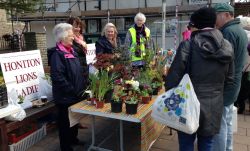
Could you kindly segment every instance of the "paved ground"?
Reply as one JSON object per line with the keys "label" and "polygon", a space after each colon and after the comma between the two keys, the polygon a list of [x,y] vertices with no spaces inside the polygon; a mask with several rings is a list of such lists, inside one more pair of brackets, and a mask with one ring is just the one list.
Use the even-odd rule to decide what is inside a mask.
{"label": "paved ground", "polygon": [[[119,141],[118,132],[117,121],[113,120],[109,120],[101,118],[98,118],[96,124],[98,128],[97,135],[97,144],[101,143],[103,146],[113,150],[114,151],[119,151],[119,147],[118,143]],[[248,110],[246,115],[238,115],[238,132],[234,136],[234,151],[250,151],[250,114]],[[162,132],[160,136],[155,142],[149,151],[178,151],[178,141],[177,137],[176,132],[173,131],[173,135],[169,135],[169,129],[165,128]],[[59,146],[59,141],[57,135],[57,131],[55,128],[53,131],[49,132],[47,136],[39,142],[27,150],[29,151],[60,151]],[[83,146],[75,146],[74,149],[76,151],[86,151],[89,144],[91,140],[90,122],[90,118],[85,118],[87,119],[81,123],[89,128],[87,129],[81,129],[79,132],[79,138],[83,141],[87,144]],[[133,151],[129,147],[134,146],[133,141],[136,136],[136,132],[138,132],[138,126],[133,125],[130,123],[125,123],[123,127],[126,127],[124,131],[126,144],[130,144],[125,147],[125,151]],[[106,143],[101,142],[107,134],[112,134],[108,139]],[[137,151],[139,150],[134,149]]]}

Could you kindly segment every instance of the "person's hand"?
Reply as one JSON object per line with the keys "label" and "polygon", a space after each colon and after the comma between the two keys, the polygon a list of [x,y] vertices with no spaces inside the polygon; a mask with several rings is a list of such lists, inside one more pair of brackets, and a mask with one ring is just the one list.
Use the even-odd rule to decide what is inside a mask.
{"label": "person's hand", "polygon": [[82,41],[81,44],[86,50],[87,48],[87,46],[86,42]]}

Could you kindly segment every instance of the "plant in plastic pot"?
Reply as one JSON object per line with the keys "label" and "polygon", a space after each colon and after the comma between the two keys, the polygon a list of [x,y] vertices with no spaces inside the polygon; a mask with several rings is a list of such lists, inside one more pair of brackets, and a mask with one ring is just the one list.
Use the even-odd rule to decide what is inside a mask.
{"label": "plant in plastic pot", "polygon": [[158,92],[162,86],[162,83],[158,81],[152,81],[151,85],[152,89],[152,94],[154,95],[158,95]]}
{"label": "plant in plastic pot", "polygon": [[122,106],[123,102],[122,98],[127,95],[126,94],[123,90],[124,88],[121,86],[118,85],[114,87],[114,91],[113,98],[111,101],[111,112],[118,113],[122,112]]}
{"label": "plant in plastic pot", "polygon": [[139,99],[137,95],[133,95],[125,102],[126,106],[126,113],[129,114],[136,114],[137,113],[137,109],[139,101]]}
{"label": "plant in plastic pot", "polygon": [[137,112],[137,107],[140,99],[139,98],[140,92],[139,85],[140,85],[138,81],[130,80],[129,80],[125,81],[126,86],[127,85],[131,85],[129,86],[131,87],[128,93],[128,96],[126,102],[125,100],[126,108],[126,113],[129,114],[136,114]]}
{"label": "plant in plastic pot", "polygon": [[105,102],[104,98],[105,94],[112,89],[114,80],[115,80],[115,74],[113,73],[108,73],[108,71],[104,70],[100,70],[98,74],[96,75],[98,80],[97,85],[96,92],[96,96],[98,100],[96,100],[96,107],[98,108],[102,108],[104,105],[104,100]]}

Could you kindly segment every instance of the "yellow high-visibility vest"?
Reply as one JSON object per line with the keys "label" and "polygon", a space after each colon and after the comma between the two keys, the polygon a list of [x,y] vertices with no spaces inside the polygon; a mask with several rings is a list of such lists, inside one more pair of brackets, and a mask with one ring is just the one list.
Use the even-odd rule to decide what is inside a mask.
{"label": "yellow high-visibility vest", "polygon": [[134,51],[135,53],[137,45],[136,40],[136,29],[133,27],[132,26],[129,30],[131,35],[132,40],[130,49],[132,58],[131,59],[132,62],[137,61],[139,61],[143,59],[143,56],[147,55],[145,53],[145,44],[146,40],[149,40],[150,34],[150,30],[146,27],[145,26],[146,37],[141,37],[140,40],[140,45],[141,55],[142,53],[141,57],[136,57]]}

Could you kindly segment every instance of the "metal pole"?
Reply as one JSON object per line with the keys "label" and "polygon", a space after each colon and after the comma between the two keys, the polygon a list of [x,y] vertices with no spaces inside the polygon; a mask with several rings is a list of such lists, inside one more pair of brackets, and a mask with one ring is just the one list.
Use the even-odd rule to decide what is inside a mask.
{"label": "metal pole", "polygon": [[178,4],[177,0],[176,1],[176,8],[175,12],[176,24],[175,22],[176,29],[175,34],[174,45],[176,51],[177,48],[177,38],[178,34],[177,36],[178,32]]}
{"label": "metal pole", "polygon": [[166,31],[165,33],[166,29],[166,0],[162,0],[162,19],[163,17],[162,24],[162,53],[163,55],[163,51],[167,48],[165,46],[165,42],[166,36],[165,38]]}
{"label": "metal pole", "polygon": [[110,13],[109,4],[109,0],[108,1],[108,24],[110,21]]}

